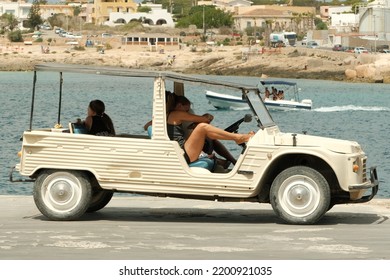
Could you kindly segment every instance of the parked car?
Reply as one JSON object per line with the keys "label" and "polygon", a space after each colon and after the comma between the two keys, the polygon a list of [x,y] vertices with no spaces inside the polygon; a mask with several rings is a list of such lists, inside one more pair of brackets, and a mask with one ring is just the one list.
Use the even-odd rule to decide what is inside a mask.
{"label": "parked car", "polygon": [[104,38],[111,38],[113,35],[109,33],[102,33],[101,37]]}
{"label": "parked car", "polygon": [[[358,142],[293,132],[283,133],[274,121],[262,100],[258,86],[231,82],[218,81],[210,77],[197,77],[177,73],[103,66],[45,64],[35,65],[34,76],[41,76],[33,82],[30,126],[23,134],[19,162],[11,171],[10,178],[12,182],[34,182],[33,198],[36,205],[43,215],[52,220],[76,220],[86,213],[98,211],[107,205],[115,192],[192,199],[233,202],[269,203],[278,217],[291,224],[312,224],[317,222],[336,204],[368,202],[377,194],[379,184],[376,168],[367,166],[367,156]],[[248,104],[250,112],[227,127],[225,131],[233,133],[243,130],[240,125],[250,126],[256,132],[249,141],[239,146],[241,150],[236,163],[231,169],[225,169],[220,173],[215,167],[215,161],[207,157],[189,163],[185,158],[185,152],[178,142],[169,138],[166,116],[167,91],[174,89],[176,94],[185,96],[191,92],[191,87],[228,88],[241,96]],[[62,91],[62,80],[74,74],[97,75],[92,90],[96,97],[110,93],[100,88],[105,76],[121,77],[129,88],[137,87],[141,78],[151,84],[150,95],[145,95],[136,90],[125,91],[119,102],[129,100],[129,112],[140,103],[130,102],[136,98],[148,98],[150,110],[141,109],[144,119],[154,119],[149,133],[135,129],[123,132],[117,131],[116,136],[97,136],[78,132],[75,122],[62,128],[60,116],[74,117],[74,105],[64,101],[73,97],[70,90]],[[42,122],[32,120],[37,113],[48,115],[45,106],[57,106],[57,104],[35,104],[42,99],[34,96],[47,94],[47,87],[42,87],[37,80],[46,84],[47,71],[60,74],[59,106],[58,117],[46,123],[58,123],[53,127],[42,127]],[[15,180],[14,171],[29,178]],[[195,90],[200,94],[204,94],[202,90]],[[71,87],[75,85],[63,83]],[[201,107],[205,109],[206,102]]]}
{"label": "parked car", "polygon": [[317,42],[313,41],[309,41],[309,43],[308,41],[306,47],[309,48],[318,48],[319,46]]}
{"label": "parked car", "polygon": [[354,48],[352,47],[343,47],[343,49],[345,52],[354,53]]}
{"label": "parked car", "polygon": [[33,39],[36,39],[41,38],[42,34],[43,33],[39,31],[35,31],[33,35],[32,36]]}
{"label": "parked car", "polygon": [[354,49],[354,53],[357,54],[369,53],[368,52],[368,50],[366,48],[362,47],[355,47]]}
{"label": "parked car", "polygon": [[66,37],[64,36],[68,33],[66,31],[61,29],[58,34],[60,37]]}
{"label": "parked car", "polygon": [[44,25],[40,25],[39,28],[43,30],[51,30],[52,29],[50,25],[46,24],[42,24]]}
{"label": "parked car", "polygon": [[390,50],[385,50],[387,49],[383,50],[382,49],[382,53],[390,54]]}
{"label": "parked car", "polygon": [[332,49],[334,51],[343,51],[343,46],[340,44],[335,44]]}
{"label": "parked car", "polygon": [[307,36],[304,36],[301,42],[302,45],[306,45],[307,43]]}
{"label": "parked car", "polygon": [[71,34],[67,36],[67,38],[74,39],[81,39],[82,38],[82,34],[78,33],[74,34]]}
{"label": "parked car", "polygon": [[389,45],[379,45],[377,46],[376,47],[376,51],[382,53],[386,50],[389,50],[389,48],[390,50]]}

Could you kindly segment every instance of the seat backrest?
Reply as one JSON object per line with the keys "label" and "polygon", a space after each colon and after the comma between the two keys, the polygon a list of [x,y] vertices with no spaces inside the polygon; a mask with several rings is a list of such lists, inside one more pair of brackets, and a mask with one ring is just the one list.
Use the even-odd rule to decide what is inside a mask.
{"label": "seat backrest", "polygon": [[147,129],[147,131],[149,138],[152,138],[152,125],[150,125]]}
{"label": "seat backrest", "polygon": [[79,123],[69,123],[69,127],[70,133],[79,134],[88,134],[88,130],[83,124]]}

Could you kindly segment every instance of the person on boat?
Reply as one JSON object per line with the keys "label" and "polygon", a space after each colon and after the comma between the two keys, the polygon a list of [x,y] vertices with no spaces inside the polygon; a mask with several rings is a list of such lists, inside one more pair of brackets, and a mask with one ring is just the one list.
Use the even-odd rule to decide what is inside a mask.
{"label": "person on boat", "polygon": [[84,122],[84,124],[90,134],[101,136],[115,136],[115,131],[113,123],[111,119],[105,112],[105,105],[103,101],[99,100],[93,100],[89,103],[87,116]]}
{"label": "person on boat", "polygon": [[277,96],[278,92],[276,88],[274,87],[270,88],[272,89],[272,93],[271,93],[273,96],[273,100],[277,100]]}
{"label": "person on boat", "polygon": [[271,94],[267,86],[265,89],[265,99],[268,99],[269,98]]}
{"label": "person on boat", "polygon": [[[175,105],[172,110],[168,113],[167,122],[168,134],[171,140],[177,141],[185,153],[184,156],[187,162],[190,163],[197,160],[203,149],[206,139],[207,138],[214,140],[233,140],[238,144],[247,143],[254,134],[253,132],[246,134],[231,133],[211,125],[209,124],[213,119],[212,115],[208,114],[201,116],[189,113],[191,103],[185,96],[176,96],[175,101]],[[184,136],[183,122],[187,122],[198,123],[186,140]]]}
{"label": "person on boat", "polygon": [[283,100],[284,98],[284,91],[282,90],[281,89],[278,93],[278,98],[279,100]]}
{"label": "person on boat", "polygon": [[281,90],[279,90],[279,92],[278,90],[276,94],[274,94],[274,100],[280,100],[281,98],[280,99],[281,95]]}

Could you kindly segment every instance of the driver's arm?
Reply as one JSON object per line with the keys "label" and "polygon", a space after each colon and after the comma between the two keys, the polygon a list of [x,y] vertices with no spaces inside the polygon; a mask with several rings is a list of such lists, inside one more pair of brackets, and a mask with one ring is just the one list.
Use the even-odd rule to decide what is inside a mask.
{"label": "driver's arm", "polygon": [[181,122],[185,122],[204,123],[210,123],[213,119],[214,117],[210,114],[205,114],[202,116],[197,115],[182,111],[176,111],[177,115],[176,116],[178,120],[179,118]]}

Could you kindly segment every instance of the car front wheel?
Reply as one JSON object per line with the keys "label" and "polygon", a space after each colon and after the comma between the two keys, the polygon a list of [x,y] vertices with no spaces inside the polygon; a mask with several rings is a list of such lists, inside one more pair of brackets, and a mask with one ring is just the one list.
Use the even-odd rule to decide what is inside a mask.
{"label": "car front wheel", "polygon": [[47,170],[41,172],[35,182],[33,194],[35,203],[37,207],[43,215],[52,220],[75,220],[84,214],[88,208],[90,204],[92,193],[92,188],[87,175],[81,172],[75,171]]}
{"label": "car front wheel", "polygon": [[273,182],[270,191],[270,201],[275,213],[281,218],[287,222],[293,224],[312,224],[321,219],[328,209],[330,204],[331,198],[330,188],[328,183],[324,177],[318,171],[306,166],[296,166],[285,169],[277,176]]}

